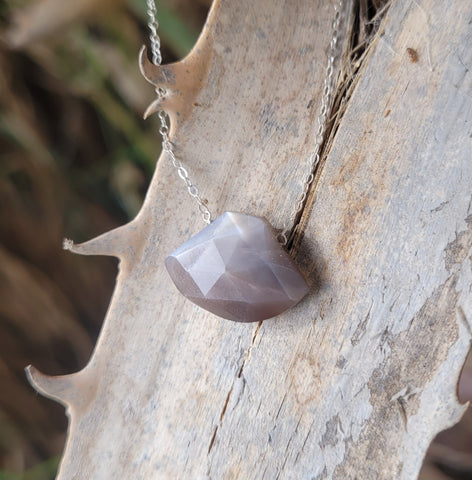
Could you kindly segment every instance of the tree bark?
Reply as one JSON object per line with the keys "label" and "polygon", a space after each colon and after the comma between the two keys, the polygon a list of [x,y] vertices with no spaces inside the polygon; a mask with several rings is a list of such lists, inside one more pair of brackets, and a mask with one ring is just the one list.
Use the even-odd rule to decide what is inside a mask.
{"label": "tree bark", "polygon": [[[410,480],[418,475],[425,452],[436,433],[456,423],[466,408],[457,402],[456,385],[471,340],[472,242],[472,107],[470,2],[430,0],[392,2],[365,54],[355,63],[344,61],[336,90],[338,111],[297,230],[291,252],[312,286],[312,292],[299,305],[275,319],[256,324],[240,324],[222,320],[194,306],[175,290],[164,268],[164,257],[203,227],[199,214],[165,154],[161,156],[142,210],[133,222],[84,244],[71,246],[76,253],[115,255],[121,259],[115,292],[95,352],[84,370],[65,377],[47,377],[30,367],[29,375],[36,389],[66,405],[70,421],[68,439],[58,479],[164,478],[275,479],[373,478]],[[176,152],[213,212],[237,211],[265,217],[278,228],[288,221],[308,172],[313,148],[334,10],[331,0],[281,0],[216,0],[196,48],[178,64],[156,67],[143,58],[143,70],[150,80],[167,89],[167,98],[152,107],[169,109]],[[343,10],[341,46],[356,35],[352,4]]]}

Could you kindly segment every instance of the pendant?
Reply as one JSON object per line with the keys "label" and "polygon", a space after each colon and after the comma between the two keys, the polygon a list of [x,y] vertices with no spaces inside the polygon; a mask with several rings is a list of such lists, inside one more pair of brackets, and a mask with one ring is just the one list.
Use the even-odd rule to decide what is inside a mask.
{"label": "pendant", "polygon": [[208,311],[226,319],[241,322],[256,322],[277,316],[299,302],[309,291],[308,285],[289,255],[278,242],[272,227],[265,219],[240,213],[226,212],[219,217],[166,258],[165,265],[177,289],[189,300]]}

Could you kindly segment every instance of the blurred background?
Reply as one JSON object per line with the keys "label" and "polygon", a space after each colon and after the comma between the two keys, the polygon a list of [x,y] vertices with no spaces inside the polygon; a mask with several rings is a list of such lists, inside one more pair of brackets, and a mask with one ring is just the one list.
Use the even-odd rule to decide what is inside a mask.
{"label": "blurred background", "polygon": [[[137,64],[139,46],[148,42],[145,0],[17,0],[6,2],[0,1],[0,480],[48,480],[54,478],[65,440],[67,421],[61,406],[36,394],[26,381],[23,368],[31,363],[45,373],[56,375],[74,372],[84,367],[91,353],[112,293],[117,265],[111,258],[75,256],[60,249],[65,236],[80,242],[132,220],[140,207],[161,149],[156,118],[142,121],[142,114],[154,96],[153,88],[142,79]],[[193,46],[204,23],[211,0],[159,0],[158,6],[164,63],[183,57]],[[423,480],[472,479],[472,415],[470,408],[461,423],[447,432],[443,432],[431,447],[422,474]],[[461,386],[462,397],[472,398],[472,359],[468,361]]]}

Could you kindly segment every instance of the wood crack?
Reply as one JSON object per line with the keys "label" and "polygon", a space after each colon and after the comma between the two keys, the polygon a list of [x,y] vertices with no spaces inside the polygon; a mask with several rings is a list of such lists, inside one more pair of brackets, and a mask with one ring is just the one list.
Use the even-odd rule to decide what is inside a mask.
{"label": "wood crack", "polygon": [[[243,373],[243,369],[250,357],[251,351],[255,344],[255,342],[263,322],[261,320],[257,325],[254,331],[251,343],[241,364],[234,378],[223,405],[219,418],[219,425],[215,427],[215,429],[209,443],[208,454],[210,454],[214,444],[219,426],[221,426],[229,404],[234,388],[235,384],[237,380],[242,378],[244,383]],[[240,389],[240,395],[243,389]]]}
{"label": "wood crack", "polygon": [[297,249],[303,237],[303,230],[311,212],[316,195],[318,181],[330,149],[333,143],[347,107],[364,68],[367,62],[375,39],[381,31],[382,22],[391,4],[389,0],[379,3],[376,8],[365,9],[362,2],[354,0],[344,48],[341,64],[338,68],[339,76],[336,84],[333,88],[333,94],[323,141],[320,146],[319,154],[320,160],[312,172],[314,179],[308,189],[304,205],[294,220],[294,225],[288,236],[287,250]]}
{"label": "wood crack", "polygon": [[213,447],[215,441],[218,428],[218,426],[216,426],[214,430],[213,434],[210,441],[207,454],[211,454],[210,453]]}

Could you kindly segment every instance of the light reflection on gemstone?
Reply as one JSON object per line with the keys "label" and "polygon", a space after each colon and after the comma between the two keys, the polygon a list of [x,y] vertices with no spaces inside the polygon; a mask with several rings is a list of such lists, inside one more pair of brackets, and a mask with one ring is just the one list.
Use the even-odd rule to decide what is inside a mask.
{"label": "light reflection on gemstone", "polygon": [[165,261],[166,268],[179,291],[190,300],[201,307],[223,318],[241,322],[256,322],[276,316],[298,303],[309,292],[309,287],[292,260],[278,242],[271,226],[265,219],[234,212],[226,212],[172,253]]}

